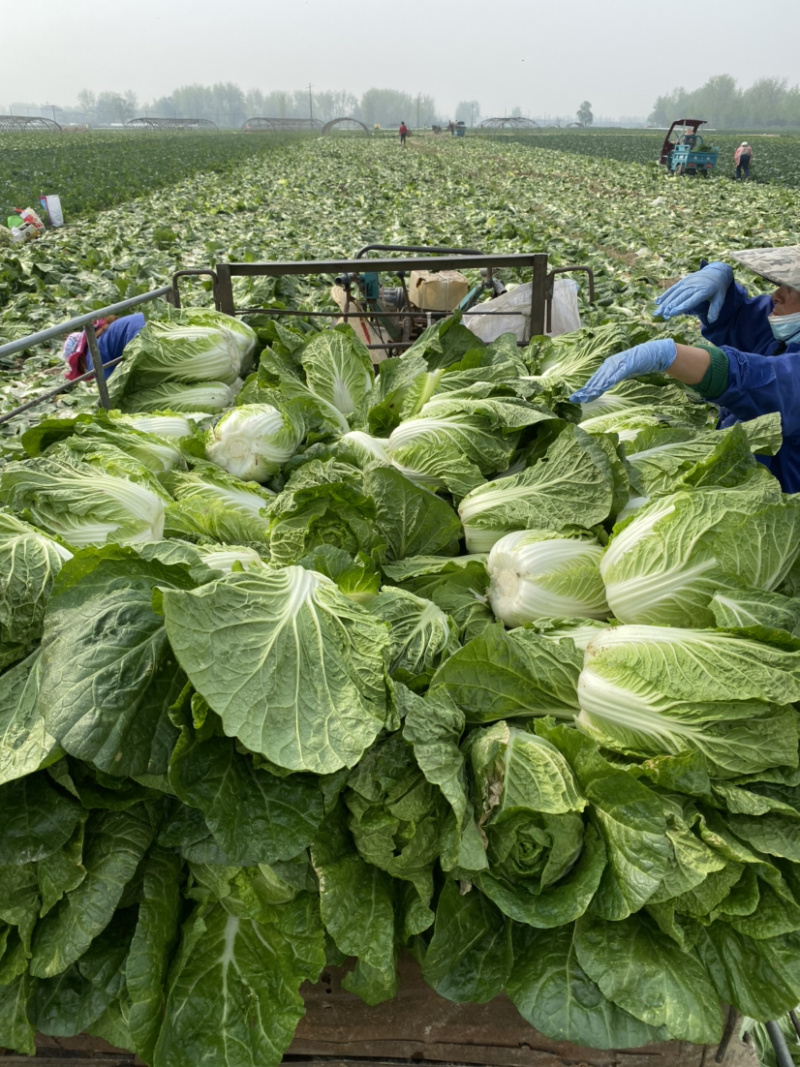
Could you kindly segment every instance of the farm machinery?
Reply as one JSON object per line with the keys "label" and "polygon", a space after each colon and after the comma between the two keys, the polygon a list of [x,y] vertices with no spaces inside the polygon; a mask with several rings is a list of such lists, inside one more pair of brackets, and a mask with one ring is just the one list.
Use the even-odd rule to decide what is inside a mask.
{"label": "farm machinery", "polygon": [[[393,272],[398,285],[382,286],[380,273],[376,269],[352,270],[338,274],[331,289],[331,295],[343,312],[343,316],[367,344],[378,345],[394,342],[403,345],[415,340],[432,322],[456,311],[466,312],[487,295],[500,296],[506,292],[506,286],[494,275],[491,263],[480,269],[480,281],[472,287],[459,270],[432,271],[424,269],[398,269]],[[371,252],[396,252],[431,255],[483,255],[474,249],[416,246],[369,245],[359,250],[353,258],[367,261]]]}
{"label": "farm machinery", "polygon": [[[517,333],[519,344],[525,344],[533,336],[549,333],[554,326],[560,275],[581,271],[588,276],[589,302],[594,300],[594,277],[590,267],[577,265],[549,268],[547,252],[482,254],[473,250],[408,246],[374,245],[361,249],[353,259],[335,260],[248,262],[223,262],[210,267],[180,269],[172,275],[171,284],[90,312],[0,346],[0,358],[13,355],[85,328],[93,365],[105,371],[98,375],[92,370],[0,416],[0,424],[86,380],[95,380],[102,408],[111,408],[105,376],[124,356],[103,365],[92,324],[99,318],[123,314],[151,301],[165,300],[179,309],[182,305],[181,280],[191,278],[209,277],[215,309],[233,317],[264,314],[276,318],[296,316],[349,323],[370,351],[375,364],[405,351],[428,326],[459,311],[479,317],[490,315],[496,331]],[[282,276],[314,276],[329,286],[337,309],[316,311],[258,306],[237,307],[233,282],[238,278],[278,278]],[[503,267],[531,278],[508,293],[494,271]],[[414,253],[410,255],[370,257],[370,252]],[[472,271],[481,279],[471,285],[462,271]],[[398,281],[397,285],[383,285],[382,276]]]}
{"label": "farm machinery", "polygon": [[706,120],[682,118],[673,121],[662,145],[659,163],[667,167],[669,173],[676,175],[702,175],[707,178],[713,171],[718,159],[718,149],[704,146],[703,138],[698,131],[701,125],[706,124]]}
{"label": "farm machinery", "polygon": [[[403,352],[433,323],[459,312],[470,316],[497,315],[496,324],[517,333],[520,343],[527,343],[529,337],[550,332],[553,324],[554,293],[557,301],[561,275],[580,271],[588,276],[590,302],[594,300],[594,278],[589,266],[573,265],[548,269],[547,253],[485,254],[472,249],[375,244],[362,248],[350,260],[244,263],[221,263],[211,268],[177,271],[173,277],[172,302],[180,306],[179,278],[190,274],[211,276],[215,309],[234,316],[261,313],[276,317],[304,314],[319,319],[328,317],[350,325],[372,353],[374,363]],[[278,277],[282,275],[317,276],[322,284],[333,282],[329,292],[338,310],[313,312],[259,307],[236,307],[233,280],[243,277]],[[495,271],[504,268],[530,273],[530,281],[508,292]],[[463,271],[473,271],[471,283]]]}

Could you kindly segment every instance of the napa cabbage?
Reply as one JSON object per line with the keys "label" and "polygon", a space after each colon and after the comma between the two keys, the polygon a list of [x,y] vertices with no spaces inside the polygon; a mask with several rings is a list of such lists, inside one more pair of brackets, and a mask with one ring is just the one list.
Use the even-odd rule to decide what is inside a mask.
{"label": "napa cabbage", "polygon": [[262,558],[256,550],[245,546],[219,545],[217,546],[202,546],[199,551],[200,558],[204,564],[213,570],[218,570],[229,573],[239,569],[246,570],[252,567],[262,567]]}
{"label": "napa cabbage", "polygon": [[604,521],[612,510],[615,489],[614,474],[609,458],[597,442],[574,426],[560,434],[543,457],[518,474],[499,478],[475,487],[461,502],[458,510],[463,525],[468,552],[486,552],[505,534],[514,530],[536,528],[559,530],[572,525],[590,527]]}
{"label": "napa cabbage", "polygon": [[489,554],[487,568],[490,578],[488,598],[496,617],[512,628],[542,617],[582,616],[601,619],[607,617],[609,612],[599,568],[604,549],[597,540],[588,533],[563,531],[557,534],[546,530],[525,530],[507,534],[494,544]]}
{"label": "napa cabbage", "polygon": [[244,376],[248,371],[258,339],[254,330],[241,319],[209,308],[191,308],[170,310],[170,322],[196,327],[214,328],[226,334],[237,350],[239,358],[238,376]]}
{"label": "napa cabbage", "polygon": [[153,476],[140,467],[135,475],[125,477],[86,463],[71,463],[46,456],[7,465],[0,475],[0,502],[16,512],[24,512],[39,526],[74,548],[115,542],[122,544],[160,540],[163,534],[166,506],[170,498]]}
{"label": "napa cabbage", "polygon": [[599,565],[609,605],[615,617],[625,623],[683,626],[714,626],[715,618],[708,604],[717,591],[744,586],[766,591],[774,591],[786,575],[800,551],[800,497],[781,494],[779,483],[764,472],[764,477],[732,488],[713,486],[684,490],[656,498],[617,526]]}
{"label": "napa cabbage", "polygon": [[160,412],[169,410],[180,413],[219,413],[232,405],[242,384],[241,379],[236,379],[231,383],[220,381],[206,381],[194,384],[177,381],[165,381],[157,385],[130,391],[120,400],[123,412]]}
{"label": "napa cabbage", "polygon": [[798,767],[798,716],[791,703],[800,699],[800,641],[786,637],[774,644],[750,638],[743,633],[661,626],[627,625],[603,629],[588,643],[578,684],[579,713],[576,724],[606,748],[646,758],[699,751],[714,772],[721,777],[756,773],[775,766]]}
{"label": "napa cabbage", "polygon": [[599,885],[607,856],[596,829],[585,822],[584,811],[589,805],[564,755],[547,739],[502,721],[470,733],[463,747],[468,756],[474,784],[474,803],[487,844],[488,869],[475,875],[476,885],[510,918],[535,927],[550,928],[574,921],[587,909]]}
{"label": "napa cabbage", "polygon": [[209,540],[232,544],[247,542],[265,543],[268,539],[268,523],[266,510],[276,495],[255,482],[246,482],[227,473],[213,464],[197,464],[192,472],[174,472],[162,480],[176,501],[167,508],[166,533],[196,540]]}
{"label": "napa cabbage", "polygon": [[231,384],[240,376],[241,362],[239,348],[228,329],[222,330],[214,326],[195,326],[161,322],[149,322],[131,344],[125,358],[132,363],[130,373],[140,384],[153,384],[161,380],[189,382],[221,381]]}
{"label": "napa cabbage", "polygon": [[118,421],[131,426],[136,429],[153,434],[163,439],[182,438],[192,435],[195,429],[196,423],[208,417],[206,413],[171,414],[166,412],[150,414],[119,414],[115,416]]}
{"label": "napa cabbage", "polygon": [[305,426],[296,414],[265,404],[247,404],[236,408],[222,416],[208,431],[206,437],[206,454],[208,459],[231,474],[242,479],[262,482],[268,480],[297,450],[305,434]]}
{"label": "napa cabbage", "polygon": [[300,359],[306,378],[306,383],[312,393],[333,406],[347,418],[353,415],[364,403],[373,386],[375,375],[369,351],[350,327],[322,332],[313,337],[303,349]]}
{"label": "napa cabbage", "polygon": [[369,604],[370,612],[389,626],[390,643],[389,650],[389,671],[392,677],[402,681],[413,689],[426,686],[438,666],[460,647],[455,623],[433,602],[396,588],[386,587]]}
{"label": "napa cabbage", "polygon": [[46,603],[54,581],[64,562],[72,557],[72,553],[61,544],[12,514],[0,510],[0,672],[32,650],[41,633]]}
{"label": "napa cabbage", "polygon": [[617,323],[607,323],[600,327],[588,328],[544,341],[534,340],[528,348],[526,355],[533,374],[536,378],[549,384],[562,383],[568,391],[573,391],[583,385],[602,364],[607,357],[630,347],[637,342],[628,330]]}

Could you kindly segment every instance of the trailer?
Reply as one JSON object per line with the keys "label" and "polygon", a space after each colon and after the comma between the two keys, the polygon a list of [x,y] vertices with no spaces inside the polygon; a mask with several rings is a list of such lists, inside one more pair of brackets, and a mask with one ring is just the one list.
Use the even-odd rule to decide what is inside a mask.
{"label": "trailer", "polygon": [[[573,1044],[566,1034],[557,1038],[545,1036],[528,1023],[504,993],[487,1003],[456,1003],[440,996],[425,981],[417,962],[405,952],[399,962],[400,986],[396,998],[371,1007],[343,987],[349,965],[325,968],[319,981],[301,988],[306,1010],[284,1061],[302,1067],[327,1064],[333,1067],[387,1067],[391,1064],[460,1065],[467,1067],[697,1067],[710,1067],[711,1062],[729,1067],[756,1067],[754,1049],[738,1039],[739,1020],[735,1010],[728,1007],[721,1042],[713,1047],[672,1040],[638,1049],[595,1049]],[[0,347],[0,356],[17,353],[85,327],[95,369],[77,380],[96,380],[100,406],[110,407],[105,375],[92,324],[97,317],[121,312],[160,299],[181,306],[181,279],[192,276],[210,278],[216,309],[230,315],[308,315],[348,320],[363,318],[372,323],[378,337],[386,317],[419,318],[419,309],[387,308],[381,302],[381,283],[365,304],[354,298],[362,289],[353,280],[353,308],[316,312],[235,306],[233,283],[235,277],[314,275],[334,279],[347,275],[365,277],[365,257],[348,260],[218,264],[213,268],[177,271],[168,286],[70,320]],[[592,273],[582,266],[549,269],[546,253],[484,255],[478,252],[427,249],[423,255],[369,259],[370,274],[403,274],[412,270],[484,270],[483,283],[493,284],[493,270],[504,267],[531,273],[530,329],[534,335],[544,333],[550,319],[554,280],[565,271],[588,271],[591,295]],[[35,1062],[50,1067],[131,1067],[139,1062],[134,1055],[89,1035],[58,1039],[39,1034]],[[369,344],[375,355],[403,351],[413,341],[403,335]],[[54,389],[0,417],[2,422],[75,386],[75,381]],[[20,1067],[31,1059],[0,1051],[1,1067]],[[776,1043],[779,1067],[791,1067],[785,1056]]]}

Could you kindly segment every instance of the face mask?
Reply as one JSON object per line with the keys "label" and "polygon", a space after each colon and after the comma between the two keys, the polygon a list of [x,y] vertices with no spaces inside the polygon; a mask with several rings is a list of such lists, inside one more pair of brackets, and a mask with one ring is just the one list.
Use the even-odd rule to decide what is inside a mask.
{"label": "face mask", "polygon": [[768,321],[773,334],[776,339],[781,341],[788,342],[800,334],[800,312],[795,312],[790,314],[777,316],[772,314],[768,317]]}

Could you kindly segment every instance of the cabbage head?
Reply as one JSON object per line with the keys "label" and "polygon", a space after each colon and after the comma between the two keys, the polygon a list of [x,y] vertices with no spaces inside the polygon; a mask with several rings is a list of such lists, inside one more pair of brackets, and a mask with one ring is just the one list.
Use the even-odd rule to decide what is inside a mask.
{"label": "cabbage head", "polygon": [[523,530],[507,534],[494,544],[489,554],[487,568],[490,578],[488,597],[495,616],[511,627],[520,626],[539,618],[580,617],[603,619],[609,615],[599,565],[604,549],[592,535],[579,531],[575,533],[540,530]]}
{"label": "cabbage head", "polygon": [[731,489],[715,486],[681,491],[655,499],[637,511],[627,522],[618,525],[601,561],[600,570],[611,612],[623,623],[682,626],[715,626],[715,618],[709,603],[716,592],[743,586],[771,592],[783,581],[800,549],[800,495],[783,495],[776,479],[761,477]]}
{"label": "cabbage head", "polygon": [[127,544],[160,540],[163,534],[166,506],[170,498],[154,477],[141,467],[136,477],[125,477],[85,463],[73,463],[45,456],[9,464],[0,475],[0,502],[18,512],[24,511],[38,526],[75,548],[113,543]]}
{"label": "cabbage head", "polygon": [[333,406],[347,418],[353,415],[364,403],[373,386],[375,375],[369,350],[356,336],[352,328],[327,330],[314,336],[303,349],[300,359],[306,376],[306,381],[311,392]]}
{"label": "cabbage head", "polygon": [[605,865],[605,850],[595,829],[587,825],[583,811],[588,803],[565,757],[550,741],[502,721],[470,734],[465,744],[475,786],[474,804],[487,844],[488,870],[475,876],[475,883],[502,911],[515,920],[540,928],[549,928],[573,921],[586,911],[599,884]]}
{"label": "cabbage head", "polygon": [[176,501],[167,510],[167,534],[193,540],[207,540],[235,545],[245,542],[268,543],[268,522],[265,512],[274,498],[273,493],[254,482],[246,482],[232,476],[213,464],[198,464],[192,472],[173,472],[162,479]]}
{"label": "cabbage head", "polygon": [[231,383],[240,375],[241,362],[239,349],[230,332],[213,326],[195,326],[172,323],[152,322],[147,324],[138,336],[130,356],[133,361],[131,372],[138,382],[168,380],[188,382],[199,382],[213,380]]}
{"label": "cabbage head", "polygon": [[41,635],[46,602],[54,581],[64,562],[73,556],[70,551],[29,524],[9,513],[0,511],[0,672],[32,650]]}
{"label": "cabbage head", "polygon": [[588,643],[578,684],[579,715],[576,724],[605,748],[643,758],[699,752],[717,777],[760,773],[771,767],[798,767],[798,715],[791,703],[800,699],[800,641],[784,635],[775,644],[745,636],[749,631],[704,630],[662,626],[625,625],[603,629]]}
{"label": "cabbage head", "polygon": [[242,384],[239,378],[231,384],[221,381],[205,381],[201,383],[186,383],[178,381],[165,381],[147,388],[136,389],[127,393],[120,403],[124,412],[161,412],[168,410],[180,413],[195,414],[202,411],[204,414],[221,412],[232,405]]}
{"label": "cabbage head", "polygon": [[208,459],[231,474],[241,479],[264,482],[277,473],[280,468],[298,449],[305,433],[305,427],[298,417],[267,404],[246,404],[227,412],[206,434],[206,454]]}

